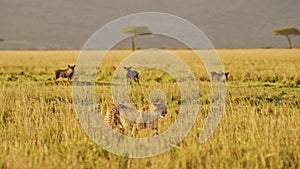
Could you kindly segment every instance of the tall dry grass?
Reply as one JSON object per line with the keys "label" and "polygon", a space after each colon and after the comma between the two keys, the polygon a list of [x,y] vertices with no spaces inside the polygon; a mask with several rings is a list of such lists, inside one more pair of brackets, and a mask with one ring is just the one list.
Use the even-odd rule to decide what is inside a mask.
{"label": "tall dry grass", "polygon": [[[1,168],[299,168],[300,154],[300,111],[300,72],[300,50],[269,49],[233,50],[224,49],[218,51],[226,71],[230,71],[230,78],[227,84],[227,95],[226,110],[217,129],[211,138],[203,144],[199,144],[197,141],[209,109],[211,95],[208,75],[200,61],[192,52],[184,50],[177,50],[171,51],[180,57],[188,64],[195,76],[200,90],[200,108],[196,123],[187,136],[175,147],[169,151],[154,157],[142,159],[133,159],[117,156],[104,150],[89,139],[82,129],[75,113],[72,101],[72,87],[66,80],[60,79],[56,85],[53,81],[54,70],[65,67],[69,64],[75,64],[79,51],[0,51],[0,60],[0,164]],[[178,87],[169,75],[157,70],[148,70],[141,73],[141,85],[133,84],[134,90],[130,90],[130,97],[137,109],[148,102],[148,93],[155,88],[160,88],[167,96],[169,112],[165,120],[160,120],[160,133],[174,123],[180,104],[180,95]],[[96,78],[96,86],[97,100],[103,110],[112,103],[110,82],[114,71],[125,56],[131,53],[130,51],[111,51],[102,63]],[[146,130],[141,136],[150,131]]]}

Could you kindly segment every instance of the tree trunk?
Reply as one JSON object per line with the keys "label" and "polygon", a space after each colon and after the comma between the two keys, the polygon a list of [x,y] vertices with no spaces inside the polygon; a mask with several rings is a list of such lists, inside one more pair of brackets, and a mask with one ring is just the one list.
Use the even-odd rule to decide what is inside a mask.
{"label": "tree trunk", "polygon": [[291,38],[292,37],[286,36],[288,41],[289,47],[289,49],[292,49],[292,45]]}
{"label": "tree trunk", "polygon": [[135,44],[134,39],[135,35],[132,35],[131,38],[132,47],[132,51],[135,51]]}

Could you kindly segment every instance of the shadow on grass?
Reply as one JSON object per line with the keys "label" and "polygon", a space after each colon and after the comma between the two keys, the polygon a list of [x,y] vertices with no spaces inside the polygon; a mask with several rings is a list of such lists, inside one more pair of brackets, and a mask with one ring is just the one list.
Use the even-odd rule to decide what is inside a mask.
{"label": "shadow on grass", "polygon": [[50,85],[61,86],[73,86],[71,85],[80,86],[107,86],[114,85],[113,83],[107,82],[98,82],[82,81],[55,81],[57,82],[53,81],[49,81],[45,82],[45,85],[52,86]]}

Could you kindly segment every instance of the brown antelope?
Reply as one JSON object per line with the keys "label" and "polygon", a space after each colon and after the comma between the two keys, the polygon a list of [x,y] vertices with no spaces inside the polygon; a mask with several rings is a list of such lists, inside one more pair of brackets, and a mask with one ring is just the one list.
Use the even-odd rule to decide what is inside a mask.
{"label": "brown antelope", "polygon": [[69,82],[71,80],[75,70],[75,66],[77,65],[72,66],[68,65],[68,68],[63,70],[60,69],[55,71],[55,81],[59,78],[68,78]]}
{"label": "brown antelope", "polygon": [[215,72],[211,72],[211,79],[215,81],[221,81],[225,83],[225,81],[228,81],[229,76],[229,72],[225,72],[224,74],[224,72],[220,73]]}
{"label": "brown antelope", "polygon": [[126,75],[127,81],[127,85],[129,80],[129,84],[131,84],[132,78],[135,82],[139,83],[139,73],[136,71],[131,70],[132,67],[131,66],[129,67],[125,67],[123,68],[127,71]]}

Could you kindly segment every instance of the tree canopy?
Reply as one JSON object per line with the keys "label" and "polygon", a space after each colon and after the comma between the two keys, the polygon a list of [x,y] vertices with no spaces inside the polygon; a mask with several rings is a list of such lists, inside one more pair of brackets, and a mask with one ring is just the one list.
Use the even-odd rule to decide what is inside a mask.
{"label": "tree canopy", "polygon": [[291,35],[292,36],[299,36],[300,34],[300,32],[297,28],[293,27],[290,26],[290,27],[279,28],[279,29],[274,30],[274,34],[278,36],[285,36],[287,39],[289,44],[289,48],[292,49]]}
{"label": "tree canopy", "polygon": [[130,25],[126,27],[121,30],[122,33],[130,34],[135,35],[145,35],[152,34],[150,30],[149,30],[147,26],[140,26]]}
{"label": "tree canopy", "polygon": [[285,28],[281,28],[274,30],[274,34],[276,35],[291,36],[289,35],[295,36],[300,35],[300,32],[297,28],[293,27],[283,27]]}
{"label": "tree canopy", "polygon": [[153,33],[147,28],[149,27],[145,26],[142,26],[130,25],[126,27],[122,29],[121,28],[121,32],[127,34],[131,34],[131,40],[132,46],[132,50],[135,51],[135,45],[134,38],[137,36],[145,35],[149,35]]}

